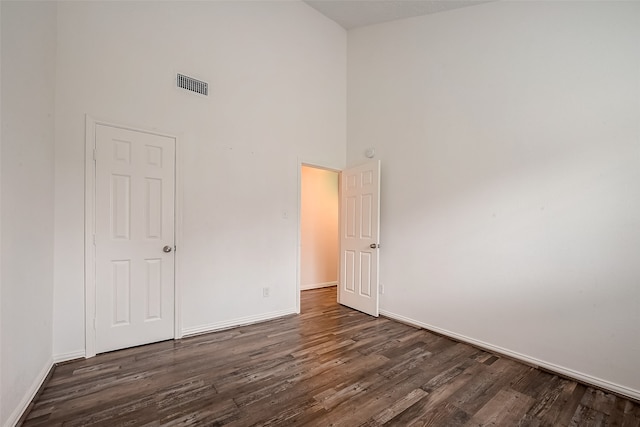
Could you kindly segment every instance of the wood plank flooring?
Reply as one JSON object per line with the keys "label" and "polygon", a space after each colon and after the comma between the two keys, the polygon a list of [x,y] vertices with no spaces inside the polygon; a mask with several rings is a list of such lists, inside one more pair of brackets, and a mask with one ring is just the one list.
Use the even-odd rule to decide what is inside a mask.
{"label": "wood plank flooring", "polygon": [[640,405],[627,400],[480,350],[435,334],[384,318],[376,319],[336,304],[335,287],[302,292],[302,314],[263,323],[176,341],[169,341],[105,354],[57,366],[48,382],[25,419],[24,426],[253,426],[491,426],[640,426]]}

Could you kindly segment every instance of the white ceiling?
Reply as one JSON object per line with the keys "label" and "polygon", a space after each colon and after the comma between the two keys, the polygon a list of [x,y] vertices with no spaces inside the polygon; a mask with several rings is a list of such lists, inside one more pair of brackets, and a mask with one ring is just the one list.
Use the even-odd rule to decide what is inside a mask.
{"label": "white ceiling", "polygon": [[416,16],[436,13],[448,10],[471,6],[496,0],[302,0],[306,3],[340,25],[347,30],[368,25]]}

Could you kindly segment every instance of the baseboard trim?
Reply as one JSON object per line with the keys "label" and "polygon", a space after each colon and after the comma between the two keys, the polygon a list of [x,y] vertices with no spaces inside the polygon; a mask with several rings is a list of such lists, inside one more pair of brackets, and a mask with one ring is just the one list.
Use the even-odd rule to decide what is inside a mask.
{"label": "baseboard trim", "polygon": [[431,325],[391,312],[384,310],[380,310],[380,314],[394,320],[431,331],[474,346],[479,348],[503,355],[533,366],[580,382],[595,387],[618,394],[631,399],[637,402],[640,401],[640,391],[599,378],[568,368],[551,363],[523,354],[498,346],[481,341]]}
{"label": "baseboard trim", "polygon": [[85,351],[83,350],[78,350],[78,351],[66,353],[55,355],[53,356],[53,360],[54,364],[63,363],[68,362],[74,360],[81,359],[85,358]]}
{"label": "baseboard trim", "polygon": [[337,286],[337,281],[333,281],[331,282],[327,282],[314,284],[306,285],[301,285],[300,288],[301,291],[308,290],[323,288],[328,287]]}
{"label": "baseboard trim", "polygon": [[45,383],[52,373],[55,365],[51,357],[45,364],[26,393],[23,398],[8,419],[5,424],[6,427],[18,425],[27,414],[32,403],[41,390],[44,383]]}
{"label": "baseboard trim", "polygon": [[182,334],[183,338],[232,328],[242,326],[253,324],[291,315],[296,313],[296,309],[289,309],[280,311],[272,312],[259,315],[243,317],[225,321],[183,329]]}

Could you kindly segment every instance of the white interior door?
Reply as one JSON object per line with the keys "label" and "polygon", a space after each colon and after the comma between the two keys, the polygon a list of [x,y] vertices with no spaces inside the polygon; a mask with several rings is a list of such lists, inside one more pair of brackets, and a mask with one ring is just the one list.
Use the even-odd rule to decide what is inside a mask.
{"label": "white interior door", "polygon": [[377,317],[379,313],[378,287],[379,287],[378,253],[380,197],[380,161],[373,161],[368,163],[342,171],[341,177],[340,276],[338,299],[339,303]]}
{"label": "white interior door", "polygon": [[96,291],[96,352],[104,352],[174,338],[174,207],[175,175],[175,139],[157,135],[98,124],[96,128],[95,269]]}

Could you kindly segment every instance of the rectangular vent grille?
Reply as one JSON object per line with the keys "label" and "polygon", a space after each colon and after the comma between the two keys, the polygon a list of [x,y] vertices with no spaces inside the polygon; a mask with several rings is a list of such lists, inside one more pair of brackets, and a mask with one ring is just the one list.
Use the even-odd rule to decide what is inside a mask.
{"label": "rectangular vent grille", "polygon": [[203,95],[208,96],[208,83],[188,76],[177,73],[177,86],[184,89],[198,93]]}

